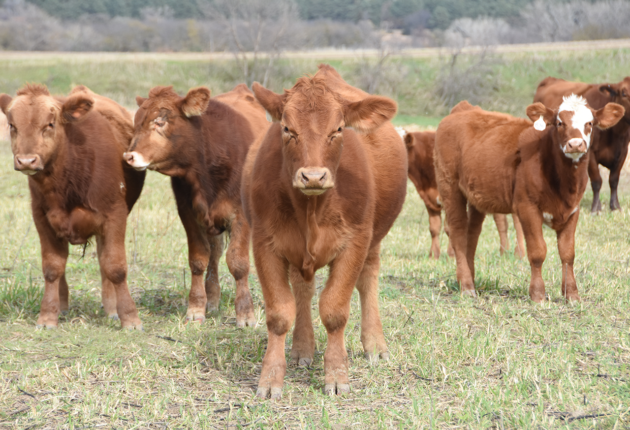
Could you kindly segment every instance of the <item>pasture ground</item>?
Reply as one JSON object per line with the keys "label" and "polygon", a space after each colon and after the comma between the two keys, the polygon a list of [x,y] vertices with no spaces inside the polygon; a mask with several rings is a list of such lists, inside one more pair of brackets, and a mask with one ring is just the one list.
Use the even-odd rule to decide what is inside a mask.
{"label": "pasture ground", "polygon": [[[235,326],[233,281],[223,260],[220,275],[223,287],[221,311],[210,316],[204,325],[183,323],[190,280],[185,236],[179,221],[167,178],[150,171],[143,194],[128,219],[127,250],[130,288],[144,323],[144,332],[127,332],[105,317],[100,307],[100,281],[94,246],[72,248],[66,272],[71,289],[70,311],[61,318],[58,330],[35,330],[43,287],[38,238],[32,222],[26,177],[12,170],[10,145],[0,141],[0,429],[98,428],[278,428],[630,428],[630,214],[630,186],[624,174],[620,198],[624,212],[588,216],[591,200],[590,189],[582,202],[576,241],[576,277],[583,302],[568,305],[560,297],[561,269],[553,231],[545,229],[548,251],[543,273],[550,299],[540,306],[528,301],[529,264],[510,255],[499,256],[498,236],[490,218],[485,223],[477,256],[477,300],[461,298],[455,278],[454,261],[444,255],[437,261],[426,258],[430,243],[426,210],[410,183],[404,210],[383,244],[380,289],[381,313],[392,359],[372,367],[363,357],[360,341],[360,316],[356,292],[346,333],[352,393],[342,397],[323,396],[323,353],[327,340],[313,301],[317,351],[311,368],[288,367],[283,399],[277,402],[257,400],[254,395],[267,340],[262,296],[252,263],[250,284],[260,325],[255,329],[239,330]],[[199,84],[181,65],[165,64],[164,68],[123,64],[126,72],[112,77],[110,96],[124,79],[119,99],[171,79],[178,82],[178,91]],[[2,91],[12,92],[5,82],[39,81],[49,83],[73,73],[68,64],[18,66],[16,62],[0,64]],[[107,70],[83,64],[86,82],[72,78],[58,88],[65,93],[72,83],[85,83],[100,92],[99,79],[107,80]],[[597,61],[607,55],[628,57],[627,50],[605,54],[583,53],[602,74],[593,81],[621,80]],[[521,95],[526,84],[519,80],[527,71],[516,68],[501,75],[503,81],[514,78],[514,91]],[[527,75],[527,85],[549,73],[553,63],[550,55],[535,78]],[[570,59],[553,67],[580,65],[578,60]],[[317,279],[320,289],[326,277],[322,269]],[[162,81],[151,81],[161,69]],[[443,250],[448,242],[442,234]],[[605,185],[604,200],[610,195]]]}

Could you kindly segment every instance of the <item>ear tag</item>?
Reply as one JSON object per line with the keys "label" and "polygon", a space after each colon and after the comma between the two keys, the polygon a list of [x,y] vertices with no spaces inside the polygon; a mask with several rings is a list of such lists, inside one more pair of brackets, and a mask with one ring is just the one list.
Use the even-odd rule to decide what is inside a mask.
{"label": "ear tag", "polygon": [[546,124],[542,115],[541,115],[539,119],[538,120],[534,122],[534,128],[539,131],[541,131],[545,130],[546,126]]}
{"label": "ear tag", "polygon": [[268,111],[264,111],[266,112],[266,117],[267,121],[271,123],[273,122],[273,118],[271,116]]}

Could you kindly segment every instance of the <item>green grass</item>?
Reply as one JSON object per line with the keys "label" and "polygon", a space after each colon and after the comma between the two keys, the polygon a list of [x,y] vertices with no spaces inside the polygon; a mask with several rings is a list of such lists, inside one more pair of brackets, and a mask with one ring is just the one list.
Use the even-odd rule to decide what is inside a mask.
{"label": "green grass", "polygon": [[[257,400],[254,395],[267,340],[262,296],[252,262],[250,284],[260,327],[241,331],[235,328],[234,283],[223,260],[219,269],[223,292],[220,312],[211,315],[203,326],[183,324],[190,281],[185,235],[179,221],[167,178],[150,171],[144,191],[128,220],[127,249],[130,288],[144,324],[145,332],[125,332],[106,318],[100,307],[100,279],[94,246],[72,248],[67,273],[71,291],[70,311],[61,318],[58,330],[40,331],[34,329],[44,288],[38,238],[32,223],[27,178],[13,171],[9,143],[0,141],[0,428],[355,428],[630,428],[630,420],[630,214],[628,177],[623,175],[620,199],[625,212],[588,216],[592,195],[586,193],[576,236],[576,276],[583,303],[566,305],[560,295],[561,271],[554,232],[544,229],[549,251],[543,272],[550,300],[539,306],[528,300],[529,264],[510,255],[499,256],[498,236],[491,220],[486,220],[477,255],[478,300],[460,298],[453,260],[443,256],[437,261],[427,259],[430,242],[426,210],[410,184],[402,214],[383,243],[380,288],[381,315],[392,359],[372,367],[363,357],[360,339],[360,316],[357,293],[353,296],[351,317],[346,330],[352,392],[343,398],[323,396],[323,353],[327,339],[313,303],[317,351],[311,368],[288,367],[283,399],[278,402]],[[115,64],[126,72],[113,76],[105,65],[40,66],[0,63],[2,83],[46,77],[51,69],[61,84],[56,91],[65,92],[72,83],[83,83],[125,101],[156,83],[174,82],[179,91],[210,80],[211,72],[190,64]],[[539,64],[538,75],[554,74],[552,56],[541,63],[525,57],[506,60],[498,80],[507,87],[513,77],[513,103],[526,103],[525,94],[538,79],[513,64]],[[612,74],[616,64],[599,64],[608,54],[576,54],[591,62],[597,80],[620,80]],[[580,61],[568,57],[566,67],[579,67]],[[319,289],[325,279],[324,270],[317,277]],[[587,65],[578,71],[589,78]],[[442,249],[446,249],[446,237],[442,233]],[[436,118],[440,113],[428,112],[427,117]],[[605,185],[604,200],[610,195]]]}

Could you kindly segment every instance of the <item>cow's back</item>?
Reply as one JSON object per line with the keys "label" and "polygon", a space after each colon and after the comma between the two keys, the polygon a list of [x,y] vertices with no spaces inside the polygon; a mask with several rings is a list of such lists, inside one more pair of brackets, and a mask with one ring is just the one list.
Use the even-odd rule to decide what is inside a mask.
{"label": "cow's back", "polygon": [[[480,210],[489,213],[512,213],[513,187],[517,166],[520,161],[518,147],[518,137],[527,127],[531,127],[531,121],[512,117],[505,114],[485,111],[478,109],[471,109],[451,114],[444,118],[437,129],[435,144],[435,167],[438,184],[443,183],[451,185],[457,184],[458,188],[466,195],[468,201]],[[495,179],[502,178],[501,182]]]}
{"label": "cow's back", "polygon": [[566,81],[565,80],[552,77],[547,77],[540,82],[537,88],[534,98],[534,102],[540,102],[552,109],[558,108],[562,102],[564,96],[568,96],[574,94],[586,97],[586,93],[592,93],[594,88],[598,93],[596,86],[587,83]]}
{"label": "cow's back", "polygon": [[264,109],[256,99],[252,91],[244,84],[239,84],[231,91],[215,96],[214,99],[226,104],[245,117],[249,121],[252,131],[257,139],[265,134],[270,124],[266,118],[266,113]]}

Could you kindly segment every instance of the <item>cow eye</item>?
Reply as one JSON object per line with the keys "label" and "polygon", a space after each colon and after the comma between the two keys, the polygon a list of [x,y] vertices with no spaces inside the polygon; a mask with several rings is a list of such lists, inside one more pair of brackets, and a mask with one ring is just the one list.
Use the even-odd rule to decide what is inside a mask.
{"label": "cow eye", "polygon": [[155,125],[159,127],[163,127],[165,124],[165,123],[164,119],[160,118],[157,118],[153,121]]}
{"label": "cow eye", "polygon": [[563,122],[562,121],[558,121],[557,125],[559,126],[557,127],[563,126]]}
{"label": "cow eye", "polygon": [[283,130],[285,133],[289,133],[289,130],[287,126],[286,125],[283,129]]}
{"label": "cow eye", "polygon": [[48,124],[49,129],[50,128],[54,128],[54,122],[53,124],[52,122]]}
{"label": "cow eye", "polygon": [[588,122],[587,125],[592,127],[593,123],[592,122]]}
{"label": "cow eye", "polygon": [[342,132],[342,127],[339,127],[337,131],[338,132]]}
{"label": "cow eye", "polygon": [[16,129],[16,128],[13,124],[9,124],[9,127],[10,131],[15,131]]}

